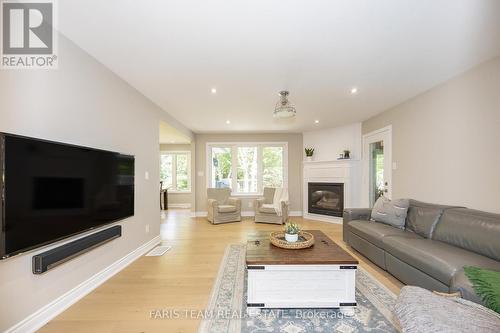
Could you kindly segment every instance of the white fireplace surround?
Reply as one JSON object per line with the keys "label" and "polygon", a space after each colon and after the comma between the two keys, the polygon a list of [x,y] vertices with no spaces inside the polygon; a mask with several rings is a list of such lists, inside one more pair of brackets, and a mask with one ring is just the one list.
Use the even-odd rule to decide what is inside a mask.
{"label": "white fireplace surround", "polygon": [[308,183],[312,182],[321,183],[344,183],[344,208],[351,208],[360,207],[361,201],[361,164],[359,160],[337,160],[333,161],[303,161],[303,217],[309,219],[337,223],[342,223],[342,218],[317,214],[310,214],[308,211]]}

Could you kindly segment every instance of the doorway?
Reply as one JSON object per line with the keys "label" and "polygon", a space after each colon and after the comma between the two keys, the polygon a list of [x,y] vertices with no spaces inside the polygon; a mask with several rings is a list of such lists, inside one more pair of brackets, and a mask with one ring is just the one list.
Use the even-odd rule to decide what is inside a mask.
{"label": "doorway", "polygon": [[363,199],[364,207],[372,207],[378,198],[382,195],[390,199],[392,198],[392,126],[388,126],[364,135],[363,136]]}

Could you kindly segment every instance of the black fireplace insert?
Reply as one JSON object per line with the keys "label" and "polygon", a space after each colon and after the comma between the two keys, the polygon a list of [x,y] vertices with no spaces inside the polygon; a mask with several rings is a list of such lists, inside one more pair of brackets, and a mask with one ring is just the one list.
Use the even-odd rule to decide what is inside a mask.
{"label": "black fireplace insert", "polygon": [[343,217],[344,201],[344,183],[308,183],[308,211],[309,213],[325,215],[339,217]]}

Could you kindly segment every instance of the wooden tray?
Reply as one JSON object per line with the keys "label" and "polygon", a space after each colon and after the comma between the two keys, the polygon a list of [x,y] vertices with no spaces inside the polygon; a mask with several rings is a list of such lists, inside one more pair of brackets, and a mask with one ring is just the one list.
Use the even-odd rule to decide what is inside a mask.
{"label": "wooden tray", "polygon": [[285,240],[285,233],[282,231],[278,232],[272,232],[269,237],[270,242],[275,246],[280,248],[289,249],[303,249],[311,247],[314,243],[314,237],[311,233],[303,231],[299,232],[299,240],[296,242],[289,242]]}

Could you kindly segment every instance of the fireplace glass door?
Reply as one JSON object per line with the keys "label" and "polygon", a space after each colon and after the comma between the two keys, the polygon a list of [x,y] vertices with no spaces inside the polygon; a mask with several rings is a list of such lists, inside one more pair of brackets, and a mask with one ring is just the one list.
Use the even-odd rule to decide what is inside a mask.
{"label": "fireplace glass door", "polygon": [[344,205],[344,184],[340,183],[308,183],[308,211],[309,213],[333,216],[342,217]]}

